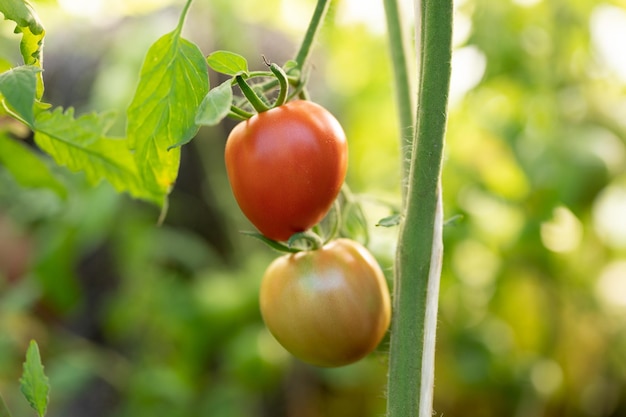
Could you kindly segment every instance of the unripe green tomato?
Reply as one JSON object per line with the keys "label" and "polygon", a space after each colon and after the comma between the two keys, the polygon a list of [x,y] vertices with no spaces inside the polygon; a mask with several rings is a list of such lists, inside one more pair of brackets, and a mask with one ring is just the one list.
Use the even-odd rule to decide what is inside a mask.
{"label": "unripe green tomato", "polygon": [[281,256],[271,263],[264,274],[260,291],[260,309],[265,324],[281,345],[302,361],[321,367],[335,367],[350,364],[362,358],[375,349],[385,335],[390,323],[391,312],[389,291],[383,273],[375,259],[367,249],[355,241],[343,238],[332,241],[319,249]]}

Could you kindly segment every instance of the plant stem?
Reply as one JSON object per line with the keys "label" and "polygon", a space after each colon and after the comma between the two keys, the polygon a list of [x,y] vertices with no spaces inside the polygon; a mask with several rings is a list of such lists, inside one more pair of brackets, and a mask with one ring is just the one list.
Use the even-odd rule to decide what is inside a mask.
{"label": "plant stem", "polygon": [[193,0],[187,0],[187,1],[180,15],[178,24],[176,28],[174,29],[178,37],[181,33],[183,28],[185,19],[189,9]]}
{"label": "plant stem", "polygon": [[416,138],[412,147],[407,194],[404,210],[405,217],[401,224],[396,259],[396,272],[394,292],[394,312],[391,337],[387,417],[431,417],[432,411],[435,337],[439,283],[443,250],[442,239],[443,210],[441,199],[441,171],[450,77],[451,70],[452,0],[422,0],[421,6],[417,1],[416,13],[420,28],[420,65]]}
{"label": "plant stem", "polygon": [[385,13],[387,24],[392,65],[394,73],[395,91],[401,138],[400,147],[401,145],[402,173],[403,182],[402,187],[402,199],[405,200],[407,184],[409,173],[411,156],[412,144],[414,136],[414,116],[413,91],[410,80],[407,58],[406,38],[398,7],[398,0],[384,0]]}
{"label": "plant stem", "polygon": [[274,63],[273,62],[270,66],[271,71],[275,76],[279,83],[279,93],[272,107],[278,107],[284,104],[287,97],[289,83],[288,85],[288,79],[283,69]]}
{"label": "plant stem", "polygon": [[267,106],[261,98],[246,82],[241,75],[236,75],[235,79],[240,88],[242,92],[246,98],[257,112],[260,113],[269,110],[269,106]]}
{"label": "plant stem", "polygon": [[309,57],[312,46],[319,30],[320,25],[328,9],[330,2],[329,0],[318,0],[317,4],[301,45],[295,59],[298,68],[302,70],[308,57]]}

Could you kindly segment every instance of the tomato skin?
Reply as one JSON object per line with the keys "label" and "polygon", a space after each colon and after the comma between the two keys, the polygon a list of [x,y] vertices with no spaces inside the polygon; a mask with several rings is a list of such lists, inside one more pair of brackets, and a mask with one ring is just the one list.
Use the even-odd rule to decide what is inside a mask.
{"label": "tomato skin", "polygon": [[366,248],[354,241],[342,238],[332,241],[320,249],[281,256],[271,263],[264,274],[260,291],[260,309],[265,324],[281,345],[304,362],[323,367],[335,367],[350,364],[362,358],[376,348],[389,328],[391,312],[389,291],[383,274],[375,259]]}
{"label": "tomato skin", "polygon": [[347,144],[345,134],[338,121],[329,112],[319,105],[309,101],[297,100],[258,114],[236,125],[227,139],[225,151],[226,169],[233,193],[243,213],[260,232],[271,239],[285,241],[295,233],[305,231],[319,222],[329,210],[339,192],[347,171]]}

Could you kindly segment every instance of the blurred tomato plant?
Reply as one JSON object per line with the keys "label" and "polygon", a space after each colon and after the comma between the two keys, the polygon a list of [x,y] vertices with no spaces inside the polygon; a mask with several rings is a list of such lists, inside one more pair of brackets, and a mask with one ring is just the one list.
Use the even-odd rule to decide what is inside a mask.
{"label": "blurred tomato plant", "polygon": [[[183,29],[178,23],[180,7],[167,7],[171,2],[95,2],[88,2],[33,1],[41,21],[28,11],[14,10],[0,26],[0,90],[5,110],[0,115],[0,389],[15,415],[26,415],[28,404],[21,399],[17,382],[29,339],[38,339],[53,391],[47,415],[369,416],[384,413],[385,346],[369,359],[343,369],[319,370],[292,360],[262,325],[257,298],[261,274],[275,254],[236,232],[250,227],[230,194],[223,164],[224,141],[233,124],[229,121],[197,130],[193,113],[177,107],[182,101],[199,105],[209,88],[227,80],[221,75],[193,69],[190,74],[203,89],[172,88],[179,80],[141,58],[163,53],[182,74],[188,62],[205,63],[201,51],[231,49],[250,58],[252,70],[267,70],[260,54],[280,63],[292,58],[314,1],[267,1],[262,9],[248,1],[196,1]],[[445,214],[463,216],[445,228],[446,259],[443,268],[437,348],[435,411],[444,415],[487,416],[619,416],[626,413],[626,307],[625,295],[626,129],[623,116],[626,77],[619,60],[626,18],[623,1],[560,0],[497,2],[466,0],[456,3],[452,91],[443,177]],[[312,58],[309,93],[341,120],[351,147],[347,178],[371,225],[400,203],[400,158],[382,9],[342,0],[334,2]],[[369,246],[390,278],[396,230],[378,228],[371,231]],[[115,192],[115,188],[160,205],[168,194],[168,214],[161,227],[155,229],[155,208]],[[185,117],[171,118],[168,131],[148,115],[166,115],[170,106]],[[175,146],[196,137],[184,147],[155,153],[151,145]],[[155,95],[141,71],[160,77]],[[138,162],[153,158],[159,163],[140,171]],[[41,73],[40,41],[45,37],[46,55]],[[69,173],[57,164],[76,170],[81,162],[84,174]],[[30,106],[33,100],[65,107]]]}

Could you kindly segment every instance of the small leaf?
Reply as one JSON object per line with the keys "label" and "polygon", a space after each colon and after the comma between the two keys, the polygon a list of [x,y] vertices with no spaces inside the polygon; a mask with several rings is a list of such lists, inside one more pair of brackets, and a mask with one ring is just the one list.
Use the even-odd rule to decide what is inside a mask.
{"label": "small leaf", "polygon": [[280,252],[292,253],[296,253],[302,251],[299,249],[290,247],[280,242],[271,239],[258,232],[242,231],[241,233],[248,236],[255,238],[262,241],[270,247]]}
{"label": "small leaf", "polygon": [[127,133],[131,148],[135,150],[135,157],[141,178],[148,188],[166,196],[171,190],[177,177],[180,161],[180,151],[177,147],[190,141],[196,135],[198,128],[195,119],[199,105],[209,91],[208,69],[203,55],[197,46],[179,36],[179,31],[175,30],[156,41],[148,51],[142,67],[139,83],[132,101],[127,111],[128,120]]}
{"label": "small leaf", "polygon": [[[17,25],[14,33],[22,33],[22,39],[20,45],[21,53],[25,64],[34,66],[42,69],[43,45],[45,31],[33,7],[28,1],[22,0],[0,0],[0,13],[4,14],[5,19],[14,21]],[[37,73],[37,99],[41,98],[43,94],[43,84],[42,73]]]}
{"label": "small leaf", "polygon": [[464,216],[460,214],[457,214],[446,220],[445,221],[443,225],[443,227],[451,226],[455,226],[459,223],[460,223]]}
{"label": "small leaf", "polygon": [[0,74],[0,95],[3,96],[10,109],[16,113],[25,123],[32,127],[34,120],[33,106],[36,98],[37,78],[37,74],[42,70],[33,66],[21,66],[12,69]]}
{"label": "small leaf", "polygon": [[298,64],[295,60],[289,60],[283,65],[283,69],[285,73],[292,75],[296,75],[299,73],[299,69]]}
{"label": "small leaf", "polygon": [[53,191],[62,198],[67,197],[67,192],[64,186],[55,177],[49,168],[39,156],[26,146],[16,140],[9,138],[0,131],[0,164],[6,168],[20,185],[24,187],[37,188],[46,188]]}
{"label": "small leaf", "polygon": [[248,73],[248,67],[247,60],[241,55],[228,51],[215,51],[207,57],[207,63],[214,71],[228,75],[233,76],[243,73]]}
{"label": "small leaf", "polygon": [[12,416],[2,396],[0,394],[0,417],[12,417]]}
{"label": "small leaf", "polygon": [[399,225],[401,220],[401,215],[399,214],[394,214],[381,219],[376,225],[376,226],[385,227],[393,227]]}
{"label": "small leaf", "polygon": [[20,380],[21,388],[22,393],[32,407],[40,416],[44,416],[46,412],[48,402],[49,384],[47,376],[44,373],[44,368],[42,364],[37,343],[32,339],[26,354],[26,360],[23,365],[23,374]]}
{"label": "small leaf", "polygon": [[75,118],[71,108],[64,112],[60,107],[51,112],[45,111],[40,113],[35,119],[35,143],[45,152],[52,156],[59,165],[63,165],[74,171],[83,171],[88,181],[95,185],[105,178],[118,192],[127,192],[137,198],[161,204],[164,198],[164,193],[149,187],[141,181],[134,157],[128,147],[128,140],[121,138],[107,137],[106,133],[113,122],[114,117],[112,113],[96,114],[90,114]]}
{"label": "small leaf", "polygon": [[216,125],[229,114],[233,100],[233,95],[231,83],[230,79],[217,87],[209,91],[200,105],[195,120],[197,124],[211,126]]}

